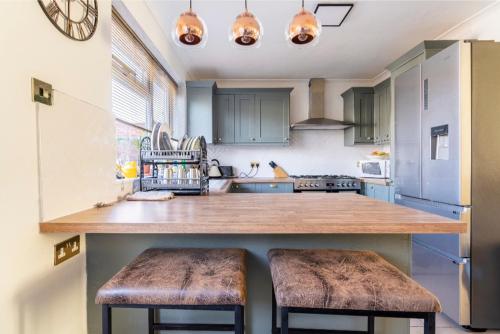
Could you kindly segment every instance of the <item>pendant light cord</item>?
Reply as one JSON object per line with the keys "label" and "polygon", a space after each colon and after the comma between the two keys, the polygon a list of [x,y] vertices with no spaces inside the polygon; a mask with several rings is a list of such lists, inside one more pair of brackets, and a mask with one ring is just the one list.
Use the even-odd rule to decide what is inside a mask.
{"label": "pendant light cord", "polygon": [[192,0],[189,0],[189,6],[191,12],[192,9]]}
{"label": "pendant light cord", "polygon": [[245,11],[248,11],[247,4],[247,0],[245,0]]}
{"label": "pendant light cord", "polygon": [[302,0],[302,7],[304,10],[304,0]]}

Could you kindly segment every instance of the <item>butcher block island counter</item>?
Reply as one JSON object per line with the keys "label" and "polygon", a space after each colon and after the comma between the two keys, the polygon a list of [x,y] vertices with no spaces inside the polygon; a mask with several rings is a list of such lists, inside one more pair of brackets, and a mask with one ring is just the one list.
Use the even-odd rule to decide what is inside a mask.
{"label": "butcher block island counter", "polygon": [[[151,247],[178,248],[243,248],[247,250],[247,277],[248,295],[245,334],[269,334],[271,327],[271,277],[266,253],[273,248],[324,248],[373,250],[405,272],[411,273],[411,233],[460,233],[466,231],[467,226],[459,222],[351,193],[226,193],[230,184],[235,181],[219,180],[219,188],[210,186],[210,196],[179,196],[167,202],[139,202],[123,201],[108,207],[91,209],[39,224],[42,233],[66,232],[84,234],[87,278],[87,317],[88,333],[100,333],[101,313],[99,306],[94,303],[97,290],[118,271],[144,250]],[[363,317],[294,315],[293,320],[298,327],[337,328],[363,330],[366,325]],[[123,309],[113,315],[113,332],[124,334],[146,333],[147,319],[142,311]],[[174,322],[232,323],[231,314],[216,312],[188,313],[176,310],[170,310],[160,315]],[[409,334],[409,321],[400,319],[381,319],[376,320],[376,334]]]}
{"label": "butcher block island counter", "polygon": [[143,202],[123,201],[108,207],[91,209],[39,224],[42,233],[62,232],[85,233],[152,233],[175,234],[331,234],[335,233],[364,234],[376,234],[451,233],[466,232],[466,224],[431,214],[375,200],[353,193],[302,193],[280,194],[229,194],[221,193],[207,196],[189,196],[177,197],[167,202]]}

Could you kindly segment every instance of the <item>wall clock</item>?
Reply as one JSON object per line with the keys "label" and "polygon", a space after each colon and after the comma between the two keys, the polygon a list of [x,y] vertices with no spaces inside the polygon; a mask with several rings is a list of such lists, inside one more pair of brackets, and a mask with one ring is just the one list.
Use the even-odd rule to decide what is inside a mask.
{"label": "wall clock", "polygon": [[85,41],[91,38],[96,29],[98,20],[98,13],[97,0],[38,0],[39,4],[48,18],[59,31],[69,38],[79,41]]}

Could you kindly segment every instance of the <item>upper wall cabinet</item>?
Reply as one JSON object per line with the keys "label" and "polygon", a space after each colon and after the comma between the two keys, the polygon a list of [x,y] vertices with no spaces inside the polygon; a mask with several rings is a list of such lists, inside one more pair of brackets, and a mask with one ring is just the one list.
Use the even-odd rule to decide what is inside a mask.
{"label": "upper wall cabinet", "polygon": [[387,79],[375,87],[374,88],[374,144],[386,144],[390,143],[391,139],[391,134],[390,136],[391,128],[391,80]]}
{"label": "upper wall cabinet", "polygon": [[[228,89],[216,89],[215,84],[211,85],[207,82],[189,82],[187,86],[188,92],[188,132],[189,136],[204,135],[208,142],[217,144],[289,144],[289,130],[290,96],[291,88],[249,89],[232,88]],[[202,88],[200,83],[205,83]]]}
{"label": "upper wall cabinet", "polygon": [[190,136],[204,136],[207,143],[212,143],[216,137],[216,125],[213,113],[214,107],[217,102],[215,99],[215,92],[216,86],[215,81],[190,81],[186,83],[187,94],[187,134]]}
{"label": "upper wall cabinet", "polygon": [[344,146],[350,146],[360,144],[374,144],[374,89],[370,87],[353,87],[342,94],[344,102],[344,121],[355,123],[355,126],[344,130]]}

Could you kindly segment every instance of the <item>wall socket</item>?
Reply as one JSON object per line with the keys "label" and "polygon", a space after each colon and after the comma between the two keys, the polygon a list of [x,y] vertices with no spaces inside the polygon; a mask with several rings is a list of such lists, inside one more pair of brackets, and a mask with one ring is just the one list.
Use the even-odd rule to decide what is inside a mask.
{"label": "wall socket", "polygon": [[59,243],[54,246],[54,265],[57,265],[75,256],[80,253],[80,235],[78,235],[66,240]]}
{"label": "wall socket", "polygon": [[251,168],[259,168],[260,164],[260,162],[258,161],[251,161],[250,164]]}

